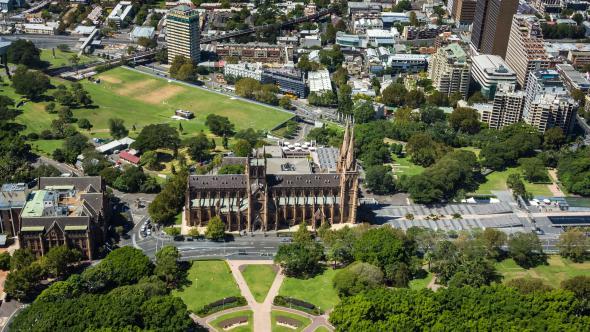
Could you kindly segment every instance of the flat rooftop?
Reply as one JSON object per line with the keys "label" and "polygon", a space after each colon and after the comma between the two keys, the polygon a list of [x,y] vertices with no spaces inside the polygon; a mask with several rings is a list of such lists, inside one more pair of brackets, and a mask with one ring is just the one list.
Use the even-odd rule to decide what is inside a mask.
{"label": "flat rooftop", "polygon": [[267,167],[266,172],[268,174],[282,174],[280,175],[289,174],[311,174],[312,170],[311,165],[307,158],[266,158]]}

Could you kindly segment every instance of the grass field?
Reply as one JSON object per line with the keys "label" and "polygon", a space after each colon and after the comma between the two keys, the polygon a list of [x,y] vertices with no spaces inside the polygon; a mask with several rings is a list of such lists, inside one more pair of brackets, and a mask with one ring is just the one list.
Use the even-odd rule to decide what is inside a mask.
{"label": "grass field", "polygon": [[[269,130],[292,117],[291,114],[268,107],[233,99],[229,97],[175,83],[169,83],[165,80],[123,68],[117,68],[98,75],[101,80],[100,85],[87,81],[80,81],[92,97],[95,107],[75,109],[73,111],[74,117],[78,119],[87,118],[94,127],[89,131],[80,131],[90,137],[109,137],[108,120],[115,117],[123,119],[129,130],[135,125],[136,131],[130,131],[130,136],[135,137],[143,127],[150,124],[167,123],[177,128],[179,121],[171,119],[175,110],[182,109],[194,112],[195,118],[188,121],[182,121],[183,138],[193,136],[202,131],[208,132],[205,122],[206,116],[212,113],[228,117],[237,130],[251,128],[259,130]],[[57,114],[49,114],[43,109],[48,102],[27,102],[19,109],[23,112],[15,119],[26,127],[24,134],[34,132],[38,133],[51,127],[51,122],[57,118]],[[8,83],[0,87],[0,93],[18,101],[22,99]],[[62,142],[39,142],[40,153],[49,154]],[[52,85],[67,84],[67,82],[60,79],[52,79]],[[53,91],[48,91],[46,95],[51,95]]]}
{"label": "grass field", "polygon": [[433,273],[429,272],[425,278],[419,279],[414,279],[410,281],[409,285],[410,289],[417,290],[423,289],[426,288],[434,276]]}
{"label": "grass field", "polygon": [[[501,172],[495,171],[491,173],[486,176],[486,182],[481,184],[475,194],[491,194],[491,190],[507,190],[506,180],[510,174],[518,173],[522,174],[519,168],[515,167],[516,168],[509,168]],[[551,192],[546,184],[536,184],[530,183],[523,178],[524,183],[527,191],[531,193],[534,196],[552,196]]]}
{"label": "grass field", "polygon": [[227,314],[219,317],[211,322],[211,325],[215,327],[219,332],[224,331],[219,325],[221,322],[231,318],[243,316],[245,315],[248,316],[248,324],[235,327],[230,329],[231,331],[240,332],[253,332],[253,312],[250,310],[243,310],[245,311],[240,311],[232,313]]}
{"label": "grass field", "polygon": [[[305,327],[311,324],[311,319],[306,317],[288,312],[277,310],[273,310],[271,313],[272,328],[272,332],[291,332],[289,331],[298,332],[303,331]],[[277,316],[281,316],[291,318],[301,322],[300,328],[294,329],[283,326],[278,325],[276,321]]]}
{"label": "grass field", "polygon": [[[40,57],[42,61],[48,62],[50,64],[49,68],[54,68],[66,66],[71,64],[70,60],[73,55],[77,55],[79,53],[71,51],[69,52],[64,52],[58,49],[55,49],[55,57],[51,49],[42,49]],[[79,64],[87,63],[93,61],[93,59],[85,55],[80,56],[80,60]]]}
{"label": "grass field", "polygon": [[408,156],[402,157],[393,156],[393,164],[399,164],[399,166],[392,166],[394,170],[394,174],[398,176],[404,175],[411,176],[420,174],[424,171],[424,167],[415,164],[411,162]]}
{"label": "grass field", "polygon": [[284,279],[283,283],[279,291],[279,295],[293,297],[313,304],[320,307],[323,310],[327,310],[334,307],[339,301],[338,295],[332,284],[332,280],[336,272],[335,270],[328,268],[321,274],[309,279],[300,279],[288,277]]}
{"label": "grass field", "polygon": [[76,117],[86,117],[94,126],[94,130],[108,128],[107,122],[110,117],[121,117],[130,128],[134,124],[138,130],[145,125],[155,123],[169,123],[176,128],[179,122],[170,118],[176,109],[181,109],[194,112],[195,118],[188,121],[182,121],[183,131],[189,135],[196,134],[202,130],[206,131],[205,120],[206,116],[213,113],[219,115],[228,117],[235,126],[237,130],[251,128],[269,130],[292,117],[291,114],[268,107],[233,99],[229,97],[175,83],[168,83],[166,79],[157,78],[131,70],[123,68],[117,68],[98,75],[101,80],[100,85],[85,80],[83,84],[100,108],[73,112]]}
{"label": "grass field", "polygon": [[191,283],[182,290],[174,290],[173,295],[180,297],[185,303],[190,311],[196,312],[205,305],[223,298],[233,296],[240,296],[240,291],[225,261],[215,260],[211,261],[194,261],[188,273],[188,281]]}
{"label": "grass field", "polygon": [[574,263],[557,255],[553,255],[548,257],[548,265],[543,265],[533,268],[527,270],[519,266],[510,258],[496,264],[497,269],[504,277],[504,282],[515,278],[524,277],[532,277],[542,279],[546,284],[556,288],[560,285],[561,281],[568,279],[575,276],[584,275],[590,275],[590,262],[580,263]]}
{"label": "grass field", "polygon": [[248,286],[256,301],[260,303],[264,302],[264,300],[275,278],[276,274],[274,267],[271,265],[251,264],[253,265],[245,265],[244,269],[241,272]]}

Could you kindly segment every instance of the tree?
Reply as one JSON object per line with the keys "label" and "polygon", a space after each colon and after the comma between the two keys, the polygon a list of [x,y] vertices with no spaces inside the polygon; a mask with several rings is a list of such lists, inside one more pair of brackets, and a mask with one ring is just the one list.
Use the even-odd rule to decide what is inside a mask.
{"label": "tree", "polygon": [[168,285],[172,285],[179,279],[181,271],[178,265],[180,257],[180,254],[177,248],[170,245],[165,246],[156,253],[156,257],[154,273],[166,282]]}
{"label": "tree", "polygon": [[35,261],[35,257],[31,250],[27,248],[28,249],[18,249],[13,252],[10,263],[10,267],[11,271],[20,270],[25,268],[31,265]]}
{"label": "tree", "polygon": [[22,65],[33,68],[39,68],[42,64],[40,57],[41,51],[35,46],[33,42],[23,39],[18,39],[10,44],[7,50],[6,56],[8,62],[17,65]]}
{"label": "tree", "polygon": [[321,271],[320,261],[323,256],[323,247],[318,243],[314,241],[307,241],[303,242],[295,241],[290,244],[285,244],[280,246],[274,259],[275,263],[279,264],[287,276],[307,278],[313,276]]}
{"label": "tree", "polygon": [[486,253],[486,257],[496,260],[500,260],[503,255],[502,247],[506,244],[507,237],[505,233],[494,228],[487,228],[477,237],[482,243],[485,249]]}
{"label": "tree", "polygon": [[383,90],[382,95],[382,102],[388,106],[402,106],[404,102],[404,97],[407,93],[407,90],[403,84],[397,83],[392,83]]}
{"label": "tree", "polygon": [[205,234],[207,238],[215,241],[219,241],[224,239],[225,237],[225,225],[221,219],[220,217],[216,216],[209,220]]}
{"label": "tree", "polygon": [[209,159],[211,150],[215,148],[215,140],[209,140],[203,132],[201,132],[196,136],[187,140],[186,145],[188,148],[188,153],[193,160],[201,162]]}
{"label": "tree", "polygon": [[166,223],[170,222],[180,213],[183,206],[184,206],[188,172],[183,168],[166,183],[162,191],[155,197],[153,201],[148,207],[148,213],[153,221],[159,223]]}
{"label": "tree", "polygon": [[465,132],[470,134],[474,134],[478,132],[481,128],[479,120],[479,116],[477,110],[470,108],[458,107],[453,110],[449,117],[449,122],[452,128],[457,131]]}
{"label": "tree", "polygon": [[235,83],[236,94],[244,98],[253,99],[254,97],[255,93],[261,89],[261,83],[255,79],[249,78],[243,78],[239,80]]}
{"label": "tree", "polygon": [[532,157],[530,158],[523,158],[519,159],[519,163],[524,174],[525,179],[529,181],[534,183],[543,182],[548,182],[549,178],[545,166],[543,162],[540,158],[536,157]]}
{"label": "tree", "polygon": [[79,119],[77,123],[79,128],[89,130],[92,128],[92,125],[88,119],[84,118],[80,119]]}
{"label": "tree", "polygon": [[135,142],[132,145],[132,147],[141,151],[155,150],[162,148],[177,150],[180,144],[180,138],[177,130],[167,124],[151,124],[143,127]]}
{"label": "tree", "polygon": [[9,253],[7,252],[2,252],[4,253],[0,253],[0,270],[5,271],[9,271],[10,269],[11,257]]}
{"label": "tree", "polygon": [[576,298],[585,301],[590,301],[590,276],[586,276],[580,275],[582,276],[576,276],[561,282],[561,287],[566,290],[570,291],[575,294]]}
{"label": "tree", "polygon": [[74,133],[76,134],[66,137],[62,145],[65,161],[72,164],[76,162],[77,158],[89,145],[87,137],[79,133]]}
{"label": "tree", "polygon": [[370,121],[374,119],[375,117],[375,110],[374,110],[372,102],[368,101],[365,101],[355,108],[353,112],[355,123],[365,123]]}
{"label": "tree", "polygon": [[110,118],[108,121],[110,133],[113,138],[118,139],[125,137],[128,135],[128,130],[125,126],[124,124],[124,120],[119,118]]}
{"label": "tree", "polygon": [[406,287],[411,277],[413,268],[412,256],[414,252],[414,244],[406,236],[402,231],[388,226],[384,226],[376,229],[371,229],[361,235],[354,245],[354,255],[357,260],[378,266],[384,274],[386,279],[393,285],[397,287]]}
{"label": "tree", "polygon": [[543,279],[537,278],[532,278],[528,277],[526,278],[516,278],[509,280],[505,283],[506,286],[517,289],[520,293],[529,294],[535,292],[545,292],[550,291],[554,288],[544,283]]}
{"label": "tree", "polygon": [[395,190],[395,183],[390,166],[382,165],[376,165],[367,167],[365,177],[365,183],[368,189],[372,192],[379,195],[384,195],[393,193]]}
{"label": "tree", "polygon": [[406,146],[406,151],[413,163],[426,167],[431,166],[445,154],[447,150],[443,145],[434,141],[429,133],[416,133],[410,137]]}
{"label": "tree", "polygon": [[61,245],[50,249],[45,256],[45,263],[49,273],[55,276],[59,277],[64,275],[67,273],[69,265],[81,261],[82,255],[80,251],[76,249],[69,249],[66,245]]}
{"label": "tree", "polygon": [[559,127],[554,127],[545,131],[543,139],[543,145],[545,149],[556,150],[560,149],[565,142],[566,137],[565,136],[562,129]]}
{"label": "tree", "polygon": [[249,142],[243,139],[240,139],[236,141],[232,147],[232,150],[236,156],[241,157],[245,157],[250,155],[252,151],[252,147]]}
{"label": "tree", "polygon": [[590,247],[590,241],[586,235],[584,231],[578,228],[571,228],[566,231],[560,234],[558,246],[561,257],[568,258],[575,262],[581,263],[586,259],[588,247]]}
{"label": "tree", "polygon": [[168,295],[164,296],[155,296],[148,299],[148,300],[141,304],[141,313],[144,329],[156,331],[186,331],[199,330],[194,328],[195,325],[188,312],[187,307],[181,299],[177,297]]}
{"label": "tree", "polygon": [[508,240],[508,249],[510,257],[519,265],[524,268],[531,268],[546,262],[546,258],[540,241],[536,234],[532,233],[523,233],[519,232],[511,235]]}
{"label": "tree", "polygon": [[234,133],[234,126],[229,120],[229,118],[213,114],[209,114],[206,119],[205,123],[212,133],[218,136],[224,136],[231,137]]}
{"label": "tree", "polygon": [[314,61],[310,61],[308,55],[304,53],[299,59],[297,63],[297,68],[305,72],[312,71],[317,71],[321,66],[320,64]]}
{"label": "tree", "polygon": [[[103,265],[106,270],[110,270],[110,281],[119,286],[136,283],[141,279],[151,274],[153,268],[150,259],[139,249],[127,246],[119,248],[112,251],[100,262],[98,266]],[[84,272],[82,275],[84,279]]]}
{"label": "tree", "polygon": [[195,65],[192,60],[188,58],[181,55],[177,55],[173,60],[169,70],[171,77],[181,80],[191,81],[195,79]]}
{"label": "tree", "polygon": [[290,110],[292,109],[291,99],[287,96],[283,96],[279,101],[279,106],[283,108],[283,109]]}
{"label": "tree", "polygon": [[338,112],[346,115],[351,114],[353,105],[352,99],[351,97],[352,89],[349,85],[345,84],[340,87],[338,91],[337,98],[338,108]]}
{"label": "tree", "polygon": [[590,196],[590,156],[588,153],[588,149],[579,149],[576,151],[567,151],[563,153],[558,163],[558,176],[561,182],[569,192],[585,196]]}
{"label": "tree", "polygon": [[17,93],[21,94],[32,100],[36,100],[44,94],[51,86],[50,82],[48,77],[42,73],[37,71],[29,70],[23,66],[19,66],[16,70],[12,78],[12,85]]}
{"label": "tree", "polygon": [[333,285],[341,297],[350,296],[375,288],[383,284],[383,272],[377,267],[368,263],[356,262],[337,272],[333,279]]}
{"label": "tree", "polygon": [[147,151],[141,155],[141,165],[145,166],[148,169],[154,170],[158,168],[159,164],[158,155],[158,153],[154,151]]}
{"label": "tree", "polygon": [[424,94],[424,93],[418,90],[410,90],[412,91],[408,91],[404,97],[404,102],[405,106],[412,109],[421,107],[426,101]]}
{"label": "tree", "polygon": [[428,124],[432,124],[437,122],[441,122],[446,120],[446,118],[445,114],[443,110],[437,107],[429,106],[425,106],[420,109],[420,121],[425,123]]}
{"label": "tree", "polygon": [[40,265],[35,263],[15,271],[9,273],[5,281],[4,290],[8,295],[19,300],[25,300],[31,297],[38,286],[40,281],[43,276],[43,271]]}

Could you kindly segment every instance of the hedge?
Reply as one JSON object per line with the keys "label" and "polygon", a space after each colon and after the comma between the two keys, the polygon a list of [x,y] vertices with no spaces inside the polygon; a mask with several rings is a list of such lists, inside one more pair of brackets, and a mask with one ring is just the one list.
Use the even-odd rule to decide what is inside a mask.
{"label": "hedge", "polygon": [[[311,314],[318,315],[318,309],[315,305],[305,301],[295,298],[282,296],[278,295],[273,300],[273,304],[278,306],[291,307]],[[319,314],[322,314],[324,312],[321,310],[319,310]]]}
{"label": "hedge", "polygon": [[219,311],[235,307],[246,305],[247,303],[246,299],[240,296],[238,297],[229,297],[218,300],[208,304],[198,311],[197,310],[197,314],[202,317],[206,316]]}

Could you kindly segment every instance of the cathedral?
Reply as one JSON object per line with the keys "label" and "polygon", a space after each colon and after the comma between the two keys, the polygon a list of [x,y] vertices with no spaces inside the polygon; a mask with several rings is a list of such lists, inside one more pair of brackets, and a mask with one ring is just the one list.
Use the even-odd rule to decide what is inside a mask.
{"label": "cathedral", "polygon": [[212,217],[219,216],[225,224],[227,231],[269,231],[282,229],[297,225],[305,221],[314,228],[324,224],[354,223],[356,218],[359,188],[359,174],[354,152],[354,128],[347,123],[342,145],[339,149],[328,147],[317,147],[312,143],[296,144],[282,143],[277,146],[267,146],[258,150],[253,157],[225,157],[221,165],[243,165],[244,174],[202,175],[189,175],[185,207],[185,221],[189,227],[205,227]]}

